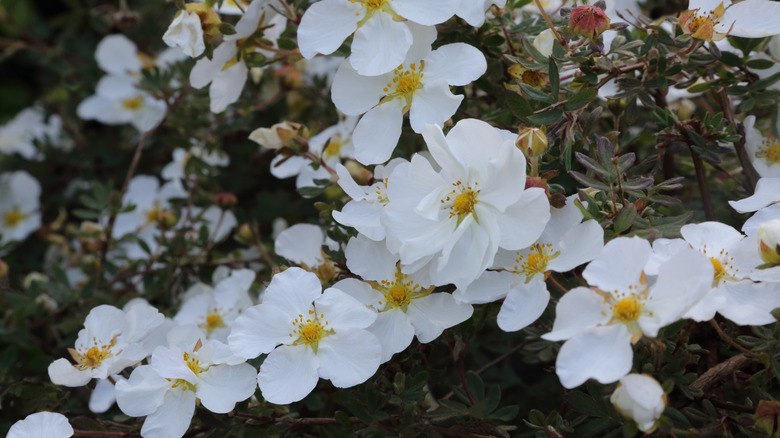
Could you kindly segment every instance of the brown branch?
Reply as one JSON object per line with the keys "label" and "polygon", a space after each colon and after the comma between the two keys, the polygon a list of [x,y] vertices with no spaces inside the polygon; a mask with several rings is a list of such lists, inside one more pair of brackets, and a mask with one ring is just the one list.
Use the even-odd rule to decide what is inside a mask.
{"label": "brown branch", "polygon": [[692,157],[697,179],[697,185],[698,185],[704,208],[705,216],[708,221],[713,221],[716,219],[714,214],[709,187],[706,180],[706,174],[701,156],[689,145],[689,149]]}
{"label": "brown branch", "polygon": [[746,188],[749,193],[753,193],[758,180],[760,177],[753,166],[745,146],[745,135],[744,126],[740,123],[736,121],[733,109],[725,88],[720,88],[718,94],[724,115],[729,123],[736,124],[737,133],[741,139],[734,143],[734,147],[739,161],[746,179]]}
{"label": "brown branch", "polygon": [[711,387],[716,383],[730,375],[737,370],[742,368],[752,361],[746,354],[740,353],[717,365],[709,369],[692,383],[688,386],[691,389],[704,391]]}

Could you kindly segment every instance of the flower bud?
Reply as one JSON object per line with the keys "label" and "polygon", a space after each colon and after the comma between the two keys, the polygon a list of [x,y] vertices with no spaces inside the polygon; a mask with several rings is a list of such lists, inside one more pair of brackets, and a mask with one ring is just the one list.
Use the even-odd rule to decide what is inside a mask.
{"label": "flower bud", "polygon": [[231,193],[221,192],[214,195],[213,199],[215,204],[224,210],[225,209],[229,209],[237,204],[237,197]]}
{"label": "flower bud", "polygon": [[299,88],[303,83],[303,76],[299,69],[292,65],[287,65],[279,68],[274,72],[274,76],[278,79],[280,83],[284,88],[291,89]]}
{"label": "flower bud", "polygon": [[7,263],[2,260],[0,260],[0,278],[7,276],[9,272],[9,267]]}
{"label": "flower bud", "polygon": [[642,374],[629,374],[621,379],[610,400],[620,414],[635,421],[639,429],[644,432],[650,432],[656,428],[658,420],[666,407],[666,396],[660,384],[652,377]]}
{"label": "flower bud", "polygon": [[250,245],[254,243],[257,239],[259,232],[256,227],[249,223],[245,223],[240,226],[236,234],[236,238],[239,242]]}
{"label": "flower bud", "polygon": [[759,250],[761,259],[766,263],[772,265],[780,265],[780,219],[775,219],[760,225],[757,233],[759,244]]}
{"label": "flower bud", "polygon": [[526,128],[520,132],[516,141],[516,146],[528,157],[538,157],[544,155],[549,149],[546,133],[541,129],[531,127],[533,128]]}
{"label": "flower bud", "polygon": [[213,40],[219,36],[220,32],[221,19],[215,10],[209,7],[204,3],[188,3],[184,6],[187,12],[197,14],[201,22],[201,26],[203,30],[204,41],[207,43]]}
{"label": "flower bud", "polygon": [[572,32],[583,36],[592,40],[596,40],[598,36],[610,27],[610,20],[601,8],[591,5],[583,5],[572,9],[569,19],[569,27]]}
{"label": "flower bud", "polygon": [[288,122],[284,122],[278,123],[269,128],[259,128],[250,133],[249,139],[259,144],[264,148],[277,150],[285,146],[290,146],[301,128],[300,124]]}

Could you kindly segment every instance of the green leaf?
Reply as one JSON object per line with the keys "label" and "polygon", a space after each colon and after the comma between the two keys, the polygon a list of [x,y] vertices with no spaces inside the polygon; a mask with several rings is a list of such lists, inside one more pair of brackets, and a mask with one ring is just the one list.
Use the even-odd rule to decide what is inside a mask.
{"label": "green leaf", "polygon": [[772,68],[776,63],[772,61],[767,59],[755,59],[748,61],[746,65],[750,68],[759,70]]}
{"label": "green leaf", "polygon": [[220,32],[224,35],[232,35],[236,34],[236,31],[234,27],[230,24],[226,23],[222,23],[219,28]]}
{"label": "green leaf", "polygon": [[762,90],[770,86],[779,80],[780,80],[780,71],[766,78],[757,81],[750,85],[749,89],[758,90]]}
{"label": "green leaf", "polygon": [[721,62],[728,66],[735,67],[742,66],[743,62],[741,58],[732,52],[725,51],[721,53]]}
{"label": "green leaf", "polygon": [[581,108],[585,106],[595,97],[597,93],[595,89],[591,88],[584,88],[579,91],[573,96],[568,99],[564,106],[564,111],[574,111]]}
{"label": "green leaf", "polygon": [[541,113],[532,115],[527,118],[535,124],[540,125],[550,125],[558,121],[563,116],[563,112],[559,109],[555,109]]}
{"label": "green leaf", "polygon": [[637,214],[636,207],[632,202],[622,208],[615,219],[613,226],[616,233],[620,234],[629,229],[633,224]]}
{"label": "green leaf", "polygon": [[529,85],[520,82],[520,86],[524,94],[530,99],[550,104],[554,102],[552,97],[541,91]]}
{"label": "green leaf", "polygon": [[551,90],[551,94],[554,101],[557,102],[559,97],[559,84],[560,86],[559,72],[557,64],[553,57],[549,57],[548,72]]}

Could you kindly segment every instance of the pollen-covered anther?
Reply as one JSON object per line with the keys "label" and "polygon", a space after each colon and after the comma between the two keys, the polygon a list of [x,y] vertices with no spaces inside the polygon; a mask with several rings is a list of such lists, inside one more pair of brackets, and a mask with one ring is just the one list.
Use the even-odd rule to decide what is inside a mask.
{"label": "pollen-covered anther", "polygon": [[780,164],[780,138],[770,136],[765,138],[761,147],[756,153],[756,158],[761,158],[765,160],[771,164]]}
{"label": "pollen-covered anther", "polygon": [[470,186],[465,185],[460,181],[453,184],[454,188],[441,202],[445,208],[450,208],[449,218],[456,217],[462,218],[469,214],[473,213],[475,205],[478,203],[478,195],[481,191],[477,189],[478,183],[475,183],[473,188]]}
{"label": "pollen-covered anther", "polygon": [[642,308],[642,303],[638,300],[632,297],[624,297],[612,306],[613,314],[613,318],[624,323],[635,321],[640,317]]}

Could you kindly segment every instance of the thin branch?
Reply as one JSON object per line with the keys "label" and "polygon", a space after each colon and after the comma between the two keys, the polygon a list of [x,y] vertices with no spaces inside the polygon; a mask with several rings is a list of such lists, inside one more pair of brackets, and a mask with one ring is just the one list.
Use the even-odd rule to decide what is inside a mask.
{"label": "thin branch", "polygon": [[698,185],[704,208],[705,216],[708,221],[715,221],[715,217],[710,194],[709,187],[706,180],[706,174],[701,157],[698,153],[694,151],[692,147],[689,144],[689,148],[692,157],[697,179],[697,185]]}

